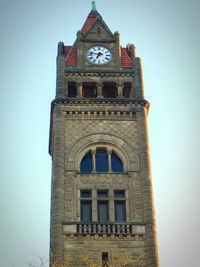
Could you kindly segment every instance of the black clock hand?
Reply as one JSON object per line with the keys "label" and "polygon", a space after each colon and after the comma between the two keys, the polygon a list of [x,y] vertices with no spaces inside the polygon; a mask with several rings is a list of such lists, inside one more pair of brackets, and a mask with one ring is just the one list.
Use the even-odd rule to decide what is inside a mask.
{"label": "black clock hand", "polygon": [[96,59],[100,57],[98,56],[104,55],[100,52],[99,52],[96,58]]}

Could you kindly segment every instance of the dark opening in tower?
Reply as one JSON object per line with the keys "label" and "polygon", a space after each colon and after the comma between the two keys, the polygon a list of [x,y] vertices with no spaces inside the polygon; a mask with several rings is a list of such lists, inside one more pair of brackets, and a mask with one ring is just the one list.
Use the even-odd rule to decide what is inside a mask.
{"label": "dark opening in tower", "polygon": [[95,83],[83,83],[83,97],[90,98],[95,98],[97,94],[97,89],[96,91]]}
{"label": "dark opening in tower", "polygon": [[117,91],[116,84],[114,83],[109,82],[111,83],[104,83],[103,89],[102,92],[104,98],[116,98],[117,96]]}
{"label": "dark opening in tower", "polygon": [[102,252],[102,267],[108,267],[109,266],[108,263],[108,252]]}
{"label": "dark opening in tower", "polygon": [[132,97],[133,93],[132,95],[133,88],[132,87],[132,83],[124,83],[123,96],[126,98],[132,98]]}
{"label": "dark opening in tower", "polygon": [[68,82],[68,97],[76,97],[77,93],[77,90],[75,82]]}

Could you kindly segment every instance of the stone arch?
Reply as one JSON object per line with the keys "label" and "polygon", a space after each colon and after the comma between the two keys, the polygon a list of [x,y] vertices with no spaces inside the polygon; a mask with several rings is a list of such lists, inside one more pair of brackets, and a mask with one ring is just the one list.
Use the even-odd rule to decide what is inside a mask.
{"label": "stone arch", "polygon": [[65,169],[69,170],[73,170],[79,171],[80,169],[80,162],[81,160],[84,156],[92,147],[103,146],[108,147],[112,149],[118,154],[122,161],[124,165],[124,172],[131,171],[139,171],[140,169],[139,158],[137,153],[135,149],[126,141],[121,138],[118,137],[110,134],[106,134],[98,133],[97,134],[93,134],[85,136],[73,143],[66,153],[65,162]]}

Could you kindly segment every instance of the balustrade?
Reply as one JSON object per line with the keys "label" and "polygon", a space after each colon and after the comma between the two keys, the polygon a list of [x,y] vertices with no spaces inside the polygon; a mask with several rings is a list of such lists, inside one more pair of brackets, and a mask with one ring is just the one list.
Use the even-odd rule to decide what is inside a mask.
{"label": "balustrade", "polygon": [[64,227],[63,229],[65,234],[92,235],[141,235],[145,234],[145,225],[141,224],[125,223],[98,223],[83,223],[78,223],[70,224],[64,223]]}

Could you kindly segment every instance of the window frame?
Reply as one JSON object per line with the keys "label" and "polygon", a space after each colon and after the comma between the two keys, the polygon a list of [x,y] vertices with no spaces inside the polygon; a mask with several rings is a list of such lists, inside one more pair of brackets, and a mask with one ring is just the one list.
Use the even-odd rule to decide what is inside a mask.
{"label": "window frame", "polygon": [[[114,190],[114,217],[116,222],[125,222],[127,221],[126,206],[126,190]],[[121,205],[124,207],[122,209],[123,213],[119,216],[124,218],[121,221],[117,218],[120,211],[118,208],[120,204]],[[118,196],[116,195],[121,193],[122,195],[123,196],[118,195]]]}
{"label": "window frame", "polygon": [[[80,190],[80,218],[81,222],[88,223],[92,222],[93,215],[92,212],[92,190],[88,189],[84,189]],[[82,219],[84,218],[84,210],[83,206],[86,204],[90,205],[89,206],[89,219],[87,220]],[[84,196],[84,193],[90,193],[90,196]]]}

